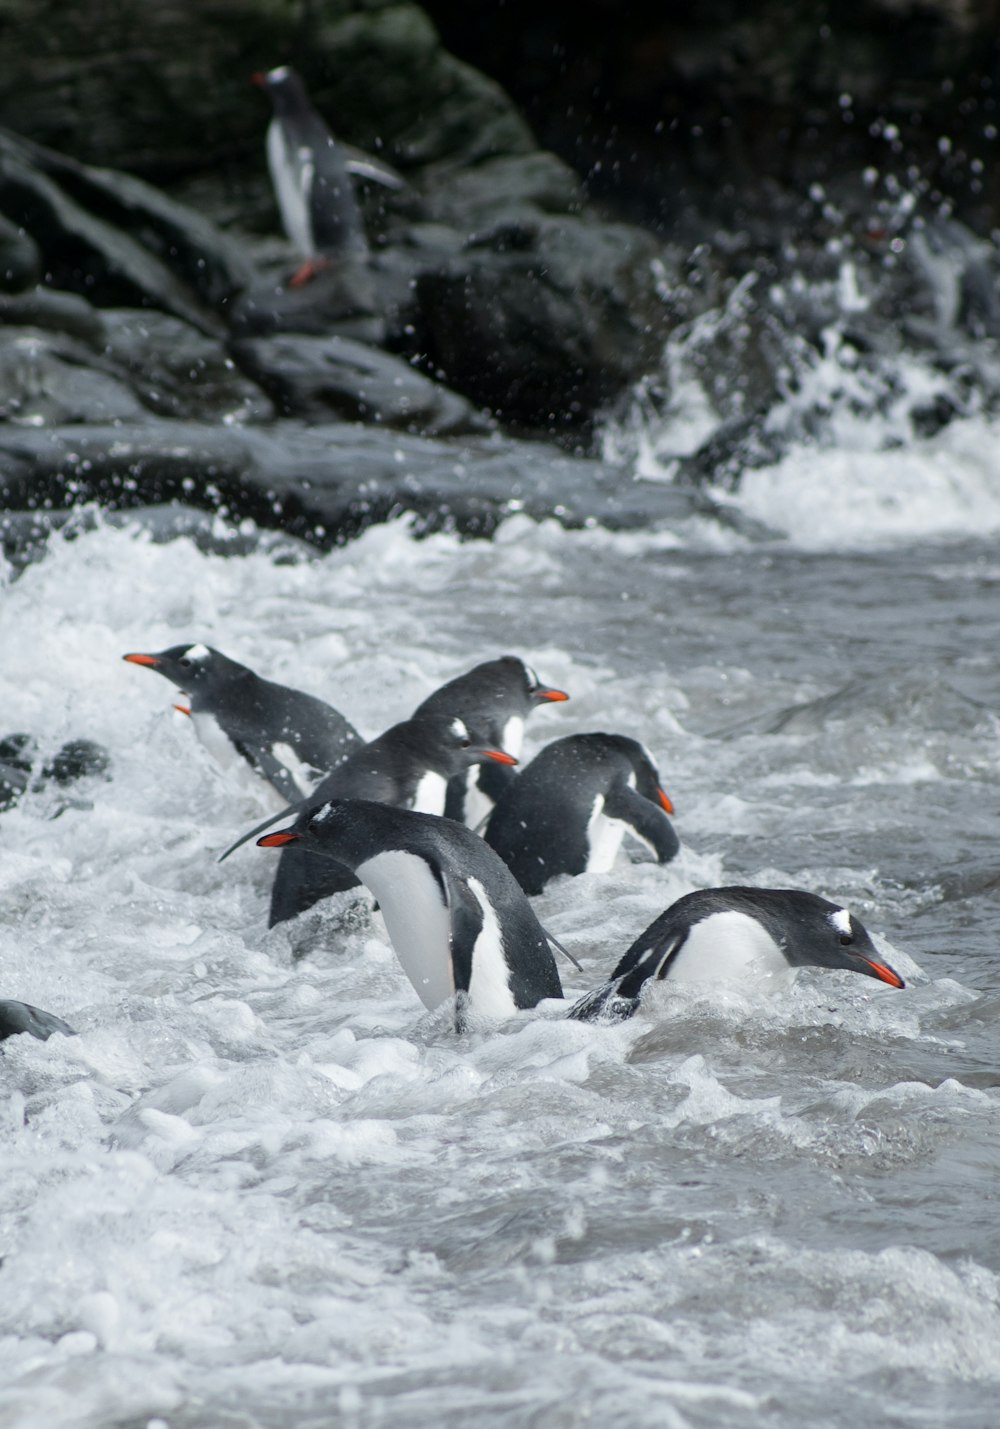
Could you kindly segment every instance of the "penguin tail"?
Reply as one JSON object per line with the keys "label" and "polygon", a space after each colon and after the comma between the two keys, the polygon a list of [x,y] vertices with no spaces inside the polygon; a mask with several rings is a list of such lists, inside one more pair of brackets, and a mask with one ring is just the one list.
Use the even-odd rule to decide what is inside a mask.
{"label": "penguin tail", "polygon": [[600,986],[578,1000],[568,1011],[567,1017],[574,1020],[609,1024],[628,1020],[636,1013],[640,1004],[640,997],[623,995],[619,990],[621,979],[616,979]]}

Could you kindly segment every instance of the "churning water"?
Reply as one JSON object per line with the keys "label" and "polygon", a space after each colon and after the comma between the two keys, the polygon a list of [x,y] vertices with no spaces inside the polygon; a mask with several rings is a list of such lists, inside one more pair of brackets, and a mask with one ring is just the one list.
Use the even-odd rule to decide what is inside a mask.
{"label": "churning water", "polygon": [[[315,561],[284,565],[261,553],[229,559],[103,527],[52,549],[4,589],[0,619],[2,730],[33,730],[47,751],[83,735],[111,749],[114,777],[75,790],[81,808],[39,791],[0,818],[0,991],[67,1017],[79,1038],[9,1039],[0,1055],[0,1425],[249,1429],[253,1426],[657,1426],[992,1426],[1000,1399],[1000,956],[996,935],[1000,818],[1000,580],[997,433],[988,412],[972,412],[924,440],[876,441],[892,414],[847,416],[834,441],[796,441],[728,493],[721,516],[628,536],[511,519],[488,545],[386,525]],[[607,728],[639,737],[656,755],[684,848],[664,870],[634,847],[611,873],[557,882],[538,903],[541,918],[586,968],[563,979],[570,994],[598,983],[640,929],[692,887],[747,882],[808,888],[851,906],[909,985],[901,993],[851,974],[802,972],[791,989],[658,987],[634,1022],[611,1028],[562,1021],[555,1005],[455,1037],[447,1016],[425,1014],[366,902],[328,916],[320,946],[294,962],[287,930],[264,931],[273,855],[250,844],[220,868],[214,856],[267,810],[257,795],[225,782],[172,707],[172,687],[119,657],[191,639],[205,640],[267,675],[328,698],[370,735],[405,715],[439,683],[486,657],[518,652],[573,700],[534,715],[525,753],[566,732]],[[686,439],[674,413],[641,433],[643,479],[664,480]]]}

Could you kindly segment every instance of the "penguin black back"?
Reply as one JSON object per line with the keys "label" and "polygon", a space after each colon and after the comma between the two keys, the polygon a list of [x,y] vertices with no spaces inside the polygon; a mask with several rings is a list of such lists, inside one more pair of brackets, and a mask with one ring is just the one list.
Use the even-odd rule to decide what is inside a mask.
{"label": "penguin black back", "polygon": [[293,827],[260,839],[262,846],[299,845],[309,856],[331,858],[357,874],[379,901],[394,948],[425,1006],[436,1007],[452,993],[459,995],[458,1017],[465,1005],[472,1012],[495,1016],[534,1006],[543,998],[563,995],[548,939],[521,889],[497,856],[474,833],[450,820],[367,801],[337,800],[303,812]]}
{"label": "penguin black back", "polygon": [[125,654],[124,660],[156,670],[189,696],[189,707],[177,706],[191,716],[200,739],[217,751],[221,739],[290,802],[302,800],[317,777],[339,765],[354,749],[362,747],[363,739],[338,710],[314,696],[264,679],[247,667],[202,643],[173,646],[161,652]]}
{"label": "penguin black back", "polygon": [[549,880],[558,875],[610,869],[626,827],[647,844],[662,864],[672,859],[679,849],[679,841],[667,814],[673,807],[660,786],[659,775],[646,750],[636,741],[618,734],[594,733],[569,736],[546,746],[507,787],[490,816],[484,834],[486,841],[498,852],[528,894],[540,894]]}
{"label": "penguin black back", "polygon": [[[532,668],[518,657],[508,655],[480,664],[437,689],[419,705],[414,717],[429,715],[447,715],[459,717],[484,734],[489,742],[516,757],[520,755],[525,723],[530,713],[541,704],[567,701],[569,695],[543,682]],[[450,779],[444,812],[446,816],[476,827],[490,810],[515,776],[510,768],[494,764],[485,764]]]}
{"label": "penguin black back", "polygon": [[568,1014],[579,1020],[625,1020],[638,1009],[644,984],[652,980],[713,982],[747,978],[758,981],[806,965],[859,972],[899,989],[905,985],[901,976],[881,959],[865,927],[849,911],[809,891],[735,886],[695,891],[674,902],[633,942],[614,970],[610,981],[579,1001]]}
{"label": "penguin black back", "polygon": [[[441,815],[444,811],[447,783],[451,776],[479,762],[514,763],[504,751],[489,749],[475,737],[463,720],[451,716],[431,715],[400,722],[354,753],[320,783],[308,801],[311,807],[337,799],[359,799]],[[357,884],[357,879],[346,869],[328,860],[317,860],[292,843],[282,854],[273,886],[269,922],[272,927],[303,912],[323,898]]]}

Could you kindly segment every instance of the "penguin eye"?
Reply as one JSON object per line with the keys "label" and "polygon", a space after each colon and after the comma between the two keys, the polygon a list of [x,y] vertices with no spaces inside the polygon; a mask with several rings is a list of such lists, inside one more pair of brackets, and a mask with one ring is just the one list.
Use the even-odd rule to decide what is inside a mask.
{"label": "penguin eye", "polygon": [[853,936],[849,934],[840,934],[839,941],[840,945],[845,946],[850,946],[853,942]]}
{"label": "penguin eye", "polygon": [[181,667],[186,668],[190,668],[193,662],[190,659],[182,657],[178,662]]}

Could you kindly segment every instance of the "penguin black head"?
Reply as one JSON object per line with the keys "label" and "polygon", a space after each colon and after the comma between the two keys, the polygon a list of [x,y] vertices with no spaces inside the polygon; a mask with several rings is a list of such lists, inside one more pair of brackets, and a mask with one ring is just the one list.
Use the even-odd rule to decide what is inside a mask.
{"label": "penguin black head", "polygon": [[212,648],[200,643],[174,646],[158,653],[128,653],[122,657],[125,661],[156,670],[183,691],[190,694],[210,695],[235,677],[248,673],[246,668]]}
{"label": "penguin black head", "polygon": [[253,83],[267,92],[271,100],[276,114],[280,117],[295,114],[300,114],[312,108],[304,83],[298,74],[291,66],[283,65],[264,72],[257,72],[252,77]]}

